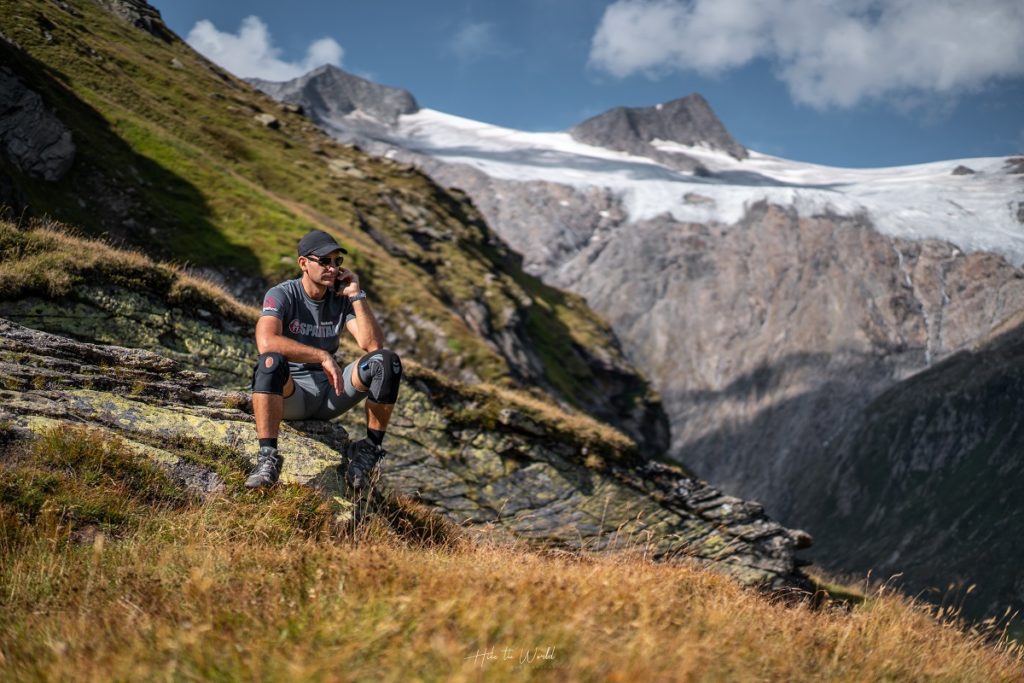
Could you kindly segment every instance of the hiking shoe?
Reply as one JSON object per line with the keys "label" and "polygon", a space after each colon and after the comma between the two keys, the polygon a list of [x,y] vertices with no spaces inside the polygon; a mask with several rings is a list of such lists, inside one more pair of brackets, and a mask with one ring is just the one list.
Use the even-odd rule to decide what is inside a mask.
{"label": "hiking shoe", "polygon": [[348,484],[354,489],[361,489],[369,482],[371,474],[378,463],[385,456],[385,451],[368,439],[365,438],[355,442],[350,442],[347,449],[348,463],[345,477]]}
{"label": "hiking shoe", "polygon": [[277,449],[269,446],[260,447],[255,468],[245,482],[246,488],[256,488],[273,486],[278,480],[283,462],[283,457],[279,455]]}

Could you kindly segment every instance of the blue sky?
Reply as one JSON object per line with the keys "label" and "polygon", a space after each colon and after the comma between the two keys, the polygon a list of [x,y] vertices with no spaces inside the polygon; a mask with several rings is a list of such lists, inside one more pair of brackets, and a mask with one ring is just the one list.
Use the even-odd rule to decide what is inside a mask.
{"label": "blue sky", "polygon": [[423,106],[504,126],[528,130],[561,130],[614,106],[647,106],[697,92],[705,96],[733,135],[752,149],[796,159],[841,166],[883,166],[965,157],[1005,155],[1024,152],[1024,2],[1011,0],[495,0],[357,2],[349,0],[238,1],[154,0],[169,27],[237,74],[283,80],[327,61],[376,81],[410,90]]}

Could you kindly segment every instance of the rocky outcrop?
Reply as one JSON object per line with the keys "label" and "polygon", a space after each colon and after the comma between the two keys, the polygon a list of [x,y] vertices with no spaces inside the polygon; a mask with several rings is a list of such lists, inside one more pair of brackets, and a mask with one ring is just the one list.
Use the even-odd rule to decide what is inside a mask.
{"label": "rocky outcrop", "polygon": [[419,107],[414,97],[407,91],[397,88],[380,85],[346,72],[332,65],[325,65],[291,81],[280,83],[257,79],[248,79],[252,85],[278,100],[300,106],[318,123],[358,112],[385,125],[394,123],[400,115],[415,113]]}
{"label": "rocky outcrop", "polygon": [[97,3],[123,20],[139,28],[168,43],[173,42],[177,37],[166,25],[163,21],[159,11],[144,0],[96,0]]}
{"label": "rocky outcrop", "polygon": [[[567,423],[556,414],[540,412],[510,395],[459,386],[409,363],[406,386],[393,418],[379,484],[381,491],[403,494],[422,502],[458,524],[483,525],[539,545],[604,552],[635,548],[661,560],[692,558],[749,584],[775,590],[807,587],[792,552],[810,540],[769,520],[758,505],[726,496],[675,467],[647,462],[625,441],[603,438],[599,426]],[[0,418],[8,430],[38,431],[62,424],[86,425],[111,433],[167,468],[172,476],[208,495],[217,493],[219,475],[181,453],[180,446],[217,451],[247,451],[254,437],[247,395],[208,388],[204,376],[152,352],[78,342],[0,321]],[[317,486],[351,510],[337,469],[348,435],[343,426],[328,422],[286,423],[280,438],[285,464],[282,480]]]}
{"label": "rocky outcrop", "polygon": [[75,157],[75,148],[71,133],[57,117],[48,109],[39,95],[30,89],[6,67],[0,67],[0,147],[9,161],[23,173],[52,182],[61,179],[70,169]]}
{"label": "rocky outcrop", "polygon": [[587,120],[568,130],[574,139],[588,144],[649,157],[681,170],[696,170],[700,165],[683,155],[660,151],[651,143],[656,140],[687,145],[703,145],[725,151],[737,159],[748,157],[748,151],[733,138],[701,95],[694,94],[655,106],[635,108],[617,107]]}
{"label": "rocky outcrop", "polygon": [[154,350],[186,367],[201,368],[215,387],[242,389],[250,382],[253,359],[258,355],[251,333],[254,322],[196,306],[170,304],[151,290],[131,288],[116,284],[87,283],[76,287],[71,293],[58,299],[37,295],[8,299],[0,298],[0,317],[39,329],[43,329],[73,338]]}

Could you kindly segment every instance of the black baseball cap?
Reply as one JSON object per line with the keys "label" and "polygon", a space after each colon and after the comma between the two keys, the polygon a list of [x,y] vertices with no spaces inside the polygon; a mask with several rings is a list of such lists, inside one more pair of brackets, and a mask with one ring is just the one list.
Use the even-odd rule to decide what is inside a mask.
{"label": "black baseball cap", "polygon": [[312,230],[301,239],[298,245],[298,256],[325,256],[335,251],[340,251],[344,254],[348,254],[347,250],[341,247],[333,237],[327,233],[321,230]]}

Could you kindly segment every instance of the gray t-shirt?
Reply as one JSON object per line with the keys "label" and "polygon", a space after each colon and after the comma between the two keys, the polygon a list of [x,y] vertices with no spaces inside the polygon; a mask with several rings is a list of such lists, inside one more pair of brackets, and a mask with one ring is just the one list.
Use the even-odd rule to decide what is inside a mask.
{"label": "gray t-shirt", "polygon": [[[264,298],[261,316],[277,316],[282,322],[282,334],[303,344],[318,348],[334,354],[339,345],[339,335],[344,325],[356,317],[352,305],[347,296],[334,294],[330,289],[322,300],[314,300],[307,295],[299,278],[280,283],[269,290]],[[290,369],[319,369],[322,365],[315,363],[301,363],[289,362]]]}

